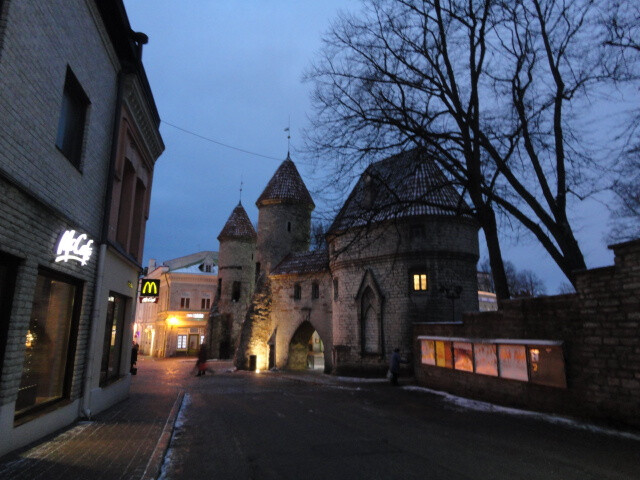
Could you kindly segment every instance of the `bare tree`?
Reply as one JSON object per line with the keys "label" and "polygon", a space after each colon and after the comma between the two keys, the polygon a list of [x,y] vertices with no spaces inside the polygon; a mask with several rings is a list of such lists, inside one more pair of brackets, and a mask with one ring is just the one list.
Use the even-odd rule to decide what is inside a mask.
{"label": "bare tree", "polygon": [[337,177],[350,181],[349,172],[382,155],[420,145],[429,150],[439,165],[469,199],[485,235],[498,297],[509,298],[509,290],[502,257],[498,232],[499,217],[514,226],[522,226],[536,238],[572,282],[574,271],[587,268],[567,214],[567,197],[572,193],[581,198],[592,192],[595,179],[587,176],[599,166],[588,145],[583,144],[577,124],[586,97],[616,73],[604,68],[603,30],[594,1],[585,0],[447,0],[368,0],[361,15],[342,14],[324,40],[322,55],[305,77],[315,83],[313,128],[308,132],[309,146],[317,156],[334,159]]}
{"label": "bare tree", "polygon": [[[506,260],[504,262],[508,285],[510,291],[512,296],[518,298],[539,296],[546,294],[546,287],[544,281],[532,271],[528,269],[518,270],[514,264],[510,261]],[[479,263],[478,268],[483,272],[488,272],[490,265],[487,258]]]}

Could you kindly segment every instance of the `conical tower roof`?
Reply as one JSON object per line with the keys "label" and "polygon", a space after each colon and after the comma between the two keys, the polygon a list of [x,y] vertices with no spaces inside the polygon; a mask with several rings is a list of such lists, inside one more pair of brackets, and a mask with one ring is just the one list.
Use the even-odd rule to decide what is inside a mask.
{"label": "conical tower roof", "polygon": [[276,171],[264,190],[256,202],[258,207],[272,203],[295,203],[308,204],[313,208],[315,205],[295,165],[289,156],[287,157]]}
{"label": "conical tower roof", "polygon": [[257,234],[244,208],[240,202],[234,209],[226,223],[217,238],[220,241],[226,239],[257,239]]}

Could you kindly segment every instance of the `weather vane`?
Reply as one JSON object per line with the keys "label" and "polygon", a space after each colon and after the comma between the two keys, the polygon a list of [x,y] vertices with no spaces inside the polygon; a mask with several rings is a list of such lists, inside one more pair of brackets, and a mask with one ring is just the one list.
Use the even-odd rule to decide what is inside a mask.
{"label": "weather vane", "polygon": [[283,130],[286,132],[287,132],[287,142],[288,140],[287,149],[287,158],[289,158],[290,148],[290,137],[291,139],[290,130],[290,114],[289,117],[288,127]]}

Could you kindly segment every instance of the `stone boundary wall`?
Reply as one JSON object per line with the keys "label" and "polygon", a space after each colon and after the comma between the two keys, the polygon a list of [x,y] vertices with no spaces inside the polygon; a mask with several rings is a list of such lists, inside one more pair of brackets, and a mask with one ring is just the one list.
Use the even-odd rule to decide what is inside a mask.
{"label": "stone boundary wall", "polygon": [[[461,324],[414,324],[414,342],[415,374],[419,383],[430,388],[445,390],[453,393],[497,403],[538,410],[578,416],[616,424],[640,427],[640,239],[611,246],[615,256],[614,266],[584,271],[578,274],[576,294],[504,301],[499,311],[465,314]],[[563,341],[567,389],[557,388],[421,364],[419,335],[490,339],[526,339]]]}

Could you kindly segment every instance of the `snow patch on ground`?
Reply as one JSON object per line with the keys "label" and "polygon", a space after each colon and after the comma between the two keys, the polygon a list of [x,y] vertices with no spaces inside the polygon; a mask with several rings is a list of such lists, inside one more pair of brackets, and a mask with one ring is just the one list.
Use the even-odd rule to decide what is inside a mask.
{"label": "snow patch on ground", "polygon": [[389,381],[385,378],[369,378],[347,377],[343,377],[339,376],[334,378],[340,382],[363,383],[384,383]]}
{"label": "snow patch on ground", "polygon": [[174,450],[172,446],[177,435],[180,435],[182,429],[186,421],[186,411],[191,402],[190,393],[185,393],[181,406],[174,424],[174,428],[169,445],[169,446],[165,455],[158,480],[171,480],[168,475],[174,456]]}
{"label": "snow patch on ground", "polygon": [[497,413],[531,418],[540,420],[554,424],[591,432],[615,436],[633,440],[640,441],[640,434],[616,430],[585,423],[569,418],[556,415],[501,406],[477,400],[460,397],[449,393],[418,386],[403,386],[404,390],[428,393],[440,396],[445,401],[461,409],[473,410],[482,412]]}

